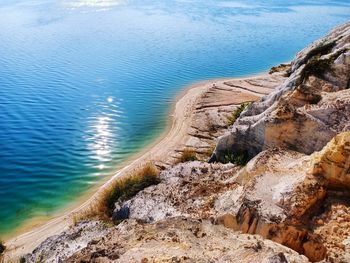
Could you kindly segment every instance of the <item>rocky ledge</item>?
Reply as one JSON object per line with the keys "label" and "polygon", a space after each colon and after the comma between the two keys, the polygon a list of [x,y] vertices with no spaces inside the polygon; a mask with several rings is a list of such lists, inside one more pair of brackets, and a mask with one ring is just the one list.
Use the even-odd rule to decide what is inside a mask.
{"label": "rocky ledge", "polygon": [[[218,81],[207,89],[193,110],[186,143],[174,151],[170,160],[155,160],[161,169],[159,184],[144,189],[130,199],[117,201],[113,218],[120,224],[114,225],[92,220],[83,221],[61,234],[48,239],[30,254],[22,259],[29,262],[150,262],[350,262],[350,53],[350,22],[335,29],[325,37],[298,53],[290,65],[275,67],[270,74],[246,79]],[[198,160],[175,164],[186,147],[194,149]],[[243,102],[252,102],[240,115],[235,110]],[[209,151],[216,145],[214,152]],[[206,162],[211,154],[210,163]]]}

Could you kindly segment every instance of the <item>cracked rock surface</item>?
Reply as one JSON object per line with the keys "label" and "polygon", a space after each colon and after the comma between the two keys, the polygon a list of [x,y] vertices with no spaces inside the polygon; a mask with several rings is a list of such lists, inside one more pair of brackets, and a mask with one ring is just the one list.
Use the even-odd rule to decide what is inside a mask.
{"label": "cracked rock surface", "polygon": [[174,218],[170,220],[161,221],[151,224],[140,224],[133,220],[130,220],[121,224],[108,234],[104,239],[99,242],[90,245],[86,248],[67,259],[67,262],[161,262],[240,262],[244,263],[257,262],[264,262],[268,263],[279,262],[288,262],[303,263],[309,261],[303,256],[299,255],[292,250],[268,240],[263,240],[260,236],[240,235],[221,226],[214,226],[210,223],[206,221],[183,218]]}

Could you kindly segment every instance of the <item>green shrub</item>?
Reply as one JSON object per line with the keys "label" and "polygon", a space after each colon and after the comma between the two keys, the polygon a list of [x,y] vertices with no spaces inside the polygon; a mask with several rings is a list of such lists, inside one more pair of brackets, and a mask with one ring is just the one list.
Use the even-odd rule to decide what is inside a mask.
{"label": "green shrub", "polygon": [[4,241],[0,240],[0,263],[5,262],[3,256],[4,251],[5,253],[6,247],[3,242]]}
{"label": "green shrub", "polygon": [[336,41],[330,41],[332,42],[321,43],[317,46],[310,50],[308,54],[306,54],[305,58],[305,62],[306,62],[311,58],[315,56],[321,56],[326,54],[329,53],[336,44]]}
{"label": "green shrub", "polygon": [[285,71],[287,73],[283,74],[287,77],[291,76],[290,75],[291,69],[291,64],[280,64],[279,66],[275,66],[270,69],[269,74],[272,74],[277,72],[281,72]]}
{"label": "green shrub", "polygon": [[184,149],[182,153],[181,154],[181,155],[177,161],[177,163],[182,163],[190,161],[194,161],[198,160],[195,150],[191,148],[187,148],[185,149]]}
{"label": "green shrub", "polygon": [[133,174],[120,178],[113,182],[106,188],[103,191],[93,203],[87,208],[72,215],[72,223],[75,225],[83,220],[87,220],[93,218],[98,218],[106,222],[106,223],[110,223],[110,217],[114,209],[115,203],[118,201],[124,201],[133,197],[139,192],[144,189],[152,185],[158,184],[160,182],[159,175],[159,171],[153,164],[149,163],[135,171]]}
{"label": "green shrub", "polygon": [[2,240],[0,240],[0,254],[1,256],[6,249],[6,246],[4,244]]}
{"label": "green shrub", "polygon": [[332,54],[326,58],[320,58],[320,56],[316,56],[311,58],[307,63],[301,73],[301,80],[303,81],[309,77],[311,75],[321,78],[325,71],[329,69],[333,62],[342,54],[348,51],[349,49],[350,48],[345,48],[339,50],[333,54]]}
{"label": "green shrub", "polygon": [[224,163],[231,163],[236,164],[240,166],[243,166],[247,164],[249,160],[249,156],[247,152],[245,151],[237,154],[229,153],[227,153],[224,157]]}
{"label": "green shrub", "polygon": [[330,66],[332,62],[330,59],[327,59],[311,58],[303,70],[301,75],[303,80],[307,78],[308,76],[313,75],[317,77],[321,77],[324,73]]}
{"label": "green shrub", "polygon": [[116,181],[107,191],[102,200],[102,205],[105,205],[110,216],[114,208],[115,203],[118,201],[124,201],[133,197],[139,192],[144,189],[152,185],[158,184],[160,182],[159,175],[159,170],[152,164],[148,164],[143,167],[130,176],[126,176],[126,177]]}
{"label": "green shrub", "polygon": [[230,126],[234,124],[236,120],[240,117],[241,113],[246,109],[249,104],[249,102],[244,102],[246,103],[243,103],[233,112],[231,116],[229,116],[227,125]]}

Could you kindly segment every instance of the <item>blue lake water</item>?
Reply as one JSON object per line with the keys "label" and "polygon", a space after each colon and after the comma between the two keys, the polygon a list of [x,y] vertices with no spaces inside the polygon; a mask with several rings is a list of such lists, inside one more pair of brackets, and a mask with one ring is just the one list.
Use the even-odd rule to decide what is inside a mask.
{"label": "blue lake water", "polygon": [[211,78],[246,75],[268,70],[271,66],[291,60],[296,52],[334,27],[350,19],[350,1],[292,1],[270,1],[158,0],[131,1],[109,0],[1,0],[0,7],[0,235],[8,234],[29,219],[37,216],[50,215],[66,205],[114,171],[116,166],[123,160],[154,140],[164,129],[170,104],[174,96],[186,85],[196,81]]}

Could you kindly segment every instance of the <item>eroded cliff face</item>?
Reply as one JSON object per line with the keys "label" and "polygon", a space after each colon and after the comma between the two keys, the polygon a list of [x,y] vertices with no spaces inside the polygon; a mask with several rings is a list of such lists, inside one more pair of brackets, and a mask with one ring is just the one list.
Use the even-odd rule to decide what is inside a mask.
{"label": "eroded cliff face", "polygon": [[281,147],[308,154],[321,150],[335,135],[341,132],[350,130],[350,37],[350,22],[335,29],[328,35],[297,54],[296,58],[292,61],[288,79],[278,88],[260,101],[252,103],[242,114],[230,129],[228,133],[220,138],[215,150],[212,160],[223,161],[227,153],[239,154],[246,151],[251,159],[263,150],[273,147]]}
{"label": "eroded cliff face", "polygon": [[[262,262],[270,263],[287,262],[350,262],[350,78],[350,22],[335,29],[327,36],[298,53],[291,65],[274,68],[272,75],[240,80],[227,80],[215,83],[198,101],[194,110],[186,144],[174,151],[173,160],[156,160],[162,171],[160,175],[161,182],[142,191],[129,200],[116,202],[115,216],[120,209],[127,209],[129,218],[116,226],[94,221],[84,221],[58,236],[51,237],[25,258],[29,262],[40,260],[47,262]],[[251,104],[231,127],[227,128],[227,118],[241,102],[256,101],[266,93],[270,94]],[[194,149],[201,160],[173,165],[172,161],[176,160],[186,146]],[[230,163],[224,164],[217,161],[227,161],[227,154],[238,154],[247,153],[251,159],[244,167]],[[206,163],[206,154],[219,135],[220,137],[211,160],[216,163]]]}
{"label": "eroded cliff face", "polygon": [[[230,228],[246,233],[257,234],[291,248],[306,256],[313,262],[323,260],[327,255],[327,237],[320,235],[315,224],[316,217],[320,216],[325,209],[324,203],[328,203],[328,207],[337,204],[338,200],[332,199],[335,195],[342,196],[343,206],[350,201],[346,195],[349,185],[346,181],[349,177],[349,167],[350,157],[349,152],[350,132],[344,132],[334,138],[322,151],[309,156],[288,150],[272,149],[264,151],[258,155],[243,169],[237,175],[237,180],[243,188],[239,189],[235,188],[219,197],[214,205],[219,214],[218,222]],[[334,244],[344,248],[338,259],[350,260],[349,247],[340,243]],[[348,238],[350,229],[342,228]],[[333,249],[328,245],[329,251]]]}

